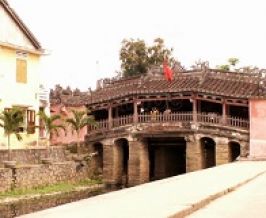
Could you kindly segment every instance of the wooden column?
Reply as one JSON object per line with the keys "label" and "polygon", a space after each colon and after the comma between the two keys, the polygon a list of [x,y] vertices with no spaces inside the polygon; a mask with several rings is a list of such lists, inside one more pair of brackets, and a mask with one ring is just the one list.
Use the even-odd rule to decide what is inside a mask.
{"label": "wooden column", "polygon": [[222,105],[222,122],[225,126],[227,123],[227,107],[226,102],[227,101],[223,100]]}
{"label": "wooden column", "polygon": [[133,121],[135,124],[138,123],[138,116],[137,103],[137,99],[134,99],[133,104],[134,109],[133,114]]}
{"label": "wooden column", "polygon": [[112,109],[111,104],[108,109],[108,127],[111,128],[112,128],[112,119],[113,121],[112,114]]}
{"label": "wooden column", "polygon": [[197,100],[195,96],[193,98],[193,122],[195,122],[196,124],[197,120]]}

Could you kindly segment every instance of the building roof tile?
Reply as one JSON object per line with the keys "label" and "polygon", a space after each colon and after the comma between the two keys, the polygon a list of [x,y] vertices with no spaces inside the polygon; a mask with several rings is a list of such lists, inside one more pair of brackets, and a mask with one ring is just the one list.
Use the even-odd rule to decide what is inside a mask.
{"label": "building roof tile", "polygon": [[210,69],[206,71],[201,71],[175,73],[174,80],[170,82],[165,79],[162,74],[154,76],[147,75],[127,79],[109,80],[102,83],[102,85],[92,92],[92,96],[88,100],[87,104],[91,104],[103,102],[132,95],[164,93],[173,93],[194,92],[228,97],[237,98],[242,98],[246,99],[253,97],[266,96],[266,92],[261,92],[259,83],[263,80],[261,76],[256,74],[248,74],[233,72],[224,72]]}

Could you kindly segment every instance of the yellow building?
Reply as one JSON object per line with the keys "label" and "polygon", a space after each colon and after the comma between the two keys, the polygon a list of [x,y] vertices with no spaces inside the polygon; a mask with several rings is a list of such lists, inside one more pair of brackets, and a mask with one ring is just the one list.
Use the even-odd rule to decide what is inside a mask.
{"label": "yellow building", "polygon": [[[38,65],[39,67],[40,56],[44,53],[39,43],[33,35],[14,11],[9,5],[6,0],[0,0],[0,111],[13,107],[19,107],[23,109],[25,115],[24,118],[24,125],[21,129],[21,133],[23,137],[22,141],[18,142],[15,137],[11,139],[11,144],[12,148],[24,148],[28,145],[38,145],[38,135],[39,137],[38,129],[28,128],[31,125],[38,125],[38,119],[35,119],[39,109],[39,70]],[[7,140],[1,127],[0,129],[0,149],[7,149]]]}

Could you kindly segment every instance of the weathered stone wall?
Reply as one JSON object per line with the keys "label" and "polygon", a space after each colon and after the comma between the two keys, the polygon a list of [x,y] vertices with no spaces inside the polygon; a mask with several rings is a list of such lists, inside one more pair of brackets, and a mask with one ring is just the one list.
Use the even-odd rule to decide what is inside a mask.
{"label": "weathered stone wall", "polygon": [[36,187],[41,186],[50,185],[62,182],[76,182],[81,180],[86,179],[91,177],[91,171],[90,167],[86,164],[82,164],[77,162],[69,161],[70,162],[55,163],[50,165],[50,164],[31,165],[27,166],[14,168],[15,169],[0,168],[0,192],[4,192],[10,190],[12,186],[12,188],[23,189],[27,189]]}
{"label": "weathered stone wall", "polygon": [[0,168],[0,192],[10,191],[9,190],[11,189],[12,179],[12,170],[10,169]]}
{"label": "weathered stone wall", "polygon": [[[126,186],[132,186],[144,183],[156,179],[161,179],[170,176],[172,176],[187,172],[191,172],[222,164],[231,162],[230,155],[230,142],[234,142],[240,144],[240,156],[247,157],[249,145],[246,137],[246,133],[232,133],[230,137],[227,136],[227,132],[223,131],[217,132],[206,131],[198,132],[199,131],[184,133],[178,132],[174,133],[170,131],[167,134],[167,131],[154,132],[152,127],[142,134],[126,134],[120,129],[115,132],[106,135],[102,138],[92,137],[86,136],[86,146],[92,149],[88,152],[94,152],[93,147],[94,143],[103,145],[103,182],[107,185],[111,185],[118,186],[126,182]],[[167,147],[163,141],[162,145],[150,146],[149,142],[149,138],[155,137],[160,138],[166,138],[169,133],[169,137],[184,138],[186,143],[178,149],[178,144],[173,150]],[[125,173],[123,161],[124,156],[122,146],[116,143],[122,138],[128,142],[129,150],[127,168]],[[209,151],[205,148],[203,138],[207,138],[214,143],[214,148]],[[96,161],[93,165],[97,166]]]}
{"label": "weathered stone wall", "polygon": [[[32,149],[16,149],[12,150],[12,159],[17,161],[17,163],[30,164],[39,164],[41,159],[47,156],[53,160],[53,161],[60,162],[66,161],[65,148],[66,147],[61,146],[57,146],[55,147],[51,147],[48,150],[44,148],[40,149],[36,148]],[[8,159],[8,151],[6,150],[0,150],[0,165],[3,161]]]}
{"label": "weathered stone wall", "polygon": [[102,193],[105,193],[104,185],[94,185],[94,186],[84,189],[76,191],[65,192],[63,193],[59,192],[55,194],[49,195],[50,194],[45,195],[37,196],[39,195],[34,196],[30,196],[30,197],[13,201],[6,203],[0,204],[0,217],[3,218],[12,218],[15,216],[19,216],[39,211],[48,208],[59,206],[59,205],[69,203],[90,197],[95,196]]}
{"label": "weathered stone wall", "polygon": [[116,184],[117,181],[114,180],[113,175],[114,175],[113,171],[117,170],[114,167],[114,150],[113,146],[108,144],[104,144],[103,149],[103,175],[104,183],[112,185],[112,184]]}
{"label": "weathered stone wall", "polygon": [[229,163],[230,161],[229,152],[230,154],[229,147],[228,139],[224,138],[218,138],[215,140],[216,146],[216,165],[219,165]]}
{"label": "weathered stone wall", "polygon": [[129,149],[128,176],[128,186],[132,186],[144,183],[149,181],[149,161],[148,150],[148,146],[146,142],[141,140],[135,140],[129,142]]}
{"label": "weathered stone wall", "polygon": [[198,137],[194,136],[190,136],[192,137],[187,137],[186,156],[186,172],[191,172],[203,169],[203,156],[200,142]]}
{"label": "weathered stone wall", "polygon": [[85,165],[81,166],[80,163],[72,162],[65,162],[61,163],[55,163],[50,165],[44,164],[25,167],[15,168],[14,171],[15,183],[14,187],[16,188],[23,189],[32,188],[40,186],[50,185],[55,184],[61,182],[74,182],[79,181],[83,179],[89,178],[90,174],[89,166]]}
{"label": "weathered stone wall", "polygon": [[138,142],[134,141],[130,141],[129,144],[129,152],[128,169],[128,180],[129,186],[133,186],[137,184],[139,184],[140,165],[140,147]]}

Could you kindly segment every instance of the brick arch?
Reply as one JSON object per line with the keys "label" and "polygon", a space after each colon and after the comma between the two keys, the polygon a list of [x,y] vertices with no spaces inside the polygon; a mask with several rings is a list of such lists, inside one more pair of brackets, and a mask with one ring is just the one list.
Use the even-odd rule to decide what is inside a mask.
{"label": "brick arch", "polygon": [[229,162],[235,161],[240,155],[241,153],[241,146],[239,142],[235,141],[230,141],[228,142],[229,150]]}
{"label": "brick arch", "polygon": [[127,138],[119,138],[115,140],[114,141],[114,148],[113,146],[114,152],[114,157],[113,155],[114,161],[114,180],[119,187],[119,185],[126,186],[127,186],[128,182],[128,172],[129,152],[129,142]]}
{"label": "brick arch", "polygon": [[201,137],[200,140],[200,146],[202,158],[202,166],[203,168],[207,168],[212,167],[216,165],[216,143],[214,139],[210,137]]}
{"label": "brick arch", "polygon": [[120,146],[118,145],[122,145],[124,143],[128,143],[129,141],[127,137],[120,137],[122,138],[117,138],[114,140],[114,144]]}
{"label": "brick arch", "polygon": [[91,154],[93,158],[93,164],[92,164],[94,167],[94,173],[98,174],[102,174],[103,170],[103,144],[100,142],[96,142],[92,144],[92,152]]}

